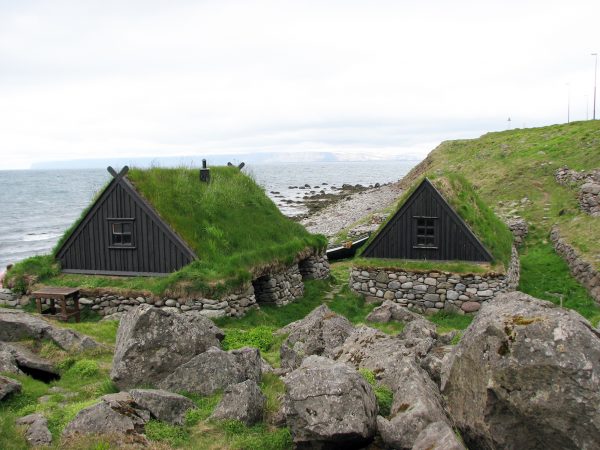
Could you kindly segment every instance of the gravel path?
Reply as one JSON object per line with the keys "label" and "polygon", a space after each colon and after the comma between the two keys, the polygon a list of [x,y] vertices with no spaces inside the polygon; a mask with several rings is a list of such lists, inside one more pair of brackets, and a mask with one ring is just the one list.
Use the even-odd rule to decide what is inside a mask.
{"label": "gravel path", "polygon": [[381,210],[394,203],[400,196],[402,192],[397,183],[392,183],[376,188],[369,189],[365,191],[353,194],[346,199],[343,199],[329,206],[315,214],[304,219],[301,222],[310,232],[323,234],[328,237],[332,237],[340,231],[354,223],[367,215]]}

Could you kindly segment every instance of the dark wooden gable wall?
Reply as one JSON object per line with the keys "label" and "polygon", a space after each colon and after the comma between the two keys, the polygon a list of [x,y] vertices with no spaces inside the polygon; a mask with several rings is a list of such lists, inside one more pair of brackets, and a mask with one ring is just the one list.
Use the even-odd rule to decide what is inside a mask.
{"label": "dark wooden gable wall", "polygon": [[[492,256],[477,238],[463,220],[446,201],[428,179],[424,179],[411,196],[389,221],[368,246],[363,253],[363,257],[427,260],[455,260],[485,262],[493,260]],[[433,239],[429,238],[425,245],[418,237],[418,232],[433,227]]]}
{"label": "dark wooden gable wall", "polygon": [[[124,176],[127,170],[117,175],[109,169],[115,177],[56,254],[63,271],[69,273],[144,276],[166,274],[175,271],[188,264],[196,258],[195,252],[163,221],[145,199],[141,197],[130,182]],[[114,246],[112,223],[131,223],[131,237],[126,239],[127,244],[131,238],[130,245]]]}

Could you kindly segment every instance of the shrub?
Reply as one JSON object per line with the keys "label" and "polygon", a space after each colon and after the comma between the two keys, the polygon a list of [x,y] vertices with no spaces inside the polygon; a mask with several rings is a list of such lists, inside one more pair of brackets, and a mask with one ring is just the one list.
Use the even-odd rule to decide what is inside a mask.
{"label": "shrub", "polygon": [[233,329],[234,328],[227,330],[225,338],[222,343],[223,348],[226,350],[238,349],[247,346],[257,348],[263,352],[267,352],[273,344],[274,340],[273,334],[274,328],[267,326],[258,326],[249,330]]}
{"label": "shrub", "polygon": [[87,359],[82,359],[75,362],[68,370],[69,375],[73,375],[84,378],[88,378],[97,375],[99,372],[99,367],[97,362],[93,360]]}
{"label": "shrub", "polygon": [[379,414],[385,417],[390,414],[393,400],[393,394],[390,388],[379,383],[376,380],[375,374],[370,370],[366,369],[360,369],[359,372],[368,383],[372,386],[379,408]]}

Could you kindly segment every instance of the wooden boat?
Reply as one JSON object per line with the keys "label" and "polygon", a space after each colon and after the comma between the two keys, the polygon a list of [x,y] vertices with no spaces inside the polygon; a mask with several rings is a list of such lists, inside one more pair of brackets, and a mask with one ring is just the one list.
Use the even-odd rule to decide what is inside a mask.
{"label": "wooden boat", "polygon": [[358,249],[368,241],[370,235],[365,235],[354,241],[351,241],[329,249],[326,252],[329,261],[343,259],[353,257]]}

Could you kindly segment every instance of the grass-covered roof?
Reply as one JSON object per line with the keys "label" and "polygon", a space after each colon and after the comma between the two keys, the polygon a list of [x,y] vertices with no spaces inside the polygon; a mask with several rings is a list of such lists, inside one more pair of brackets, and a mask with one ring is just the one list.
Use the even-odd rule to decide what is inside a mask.
{"label": "grass-covered roof", "polygon": [[[507,226],[479,196],[471,183],[463,176],[456,173],[445,172],[434,174],[427,174],[428,179],[469,227],[493,257],[492,266],[495,270],[502,270],[508,267],[511,256],[513,236]],[[411,186],[400,198],[393,211],[388,218],[371,237],[361,250],[365,250],[377,235],[403,206],[423,180],[424,176],[415,181]],[[444,265],[440,263],[430,262],[425,263],[401,261],[394,262],[386,260],[389,265],[398,265],[409,267],[413,264],[417,266],[425,264],[429,268],[434,268],[436,264],[440,265],[440,270],[446,270]],[[460,263],[461,271],[481,272],[481,270],[471,263]]]}
{"label": "grass-covered roof", "polygon": [[[143,290],[159,294],[167,292],[187,293],[198,292],[207,294],[231,289],[250,279],[264,267],[290,262],[299,254],[308,250],[324,248],[326,240],[323,236],[310,234],[299,224],[284,216],[255,181],[235,167],[211,167],[211,183],[200,182],[198,169],[184,168],[154,168],[145,169],[132,168],[126,176],[141,195],[189,246],[199,258],[168,277],[153,277],[138,278],[77,275],[60,273],[53,255],[30,258],[16,265],[8,275],[12,278],[21,278],[20,284],[30,284],[23,281],[32,278],[50,285],[75,286],[91,289],[98,288],[113,288],[136,291]],[[77,224],[85,216],[86,210],[74,225],[69,228],[57,246],[75,229]]]}
{"label": "grass-covered roof", "polygon": [[197,255],[201,264],[218,271],[234,267],[250,267],[292,257],[308,247],[318,248],[325,245],[323,238],[310,234],[300,225],[284,216],[255,181],[235,167],[212,167],[210,183],[199,182],[198,169],[167,168],[131,169],[127,176],[137,190],[155,209],[164,220],[187,242]]}

